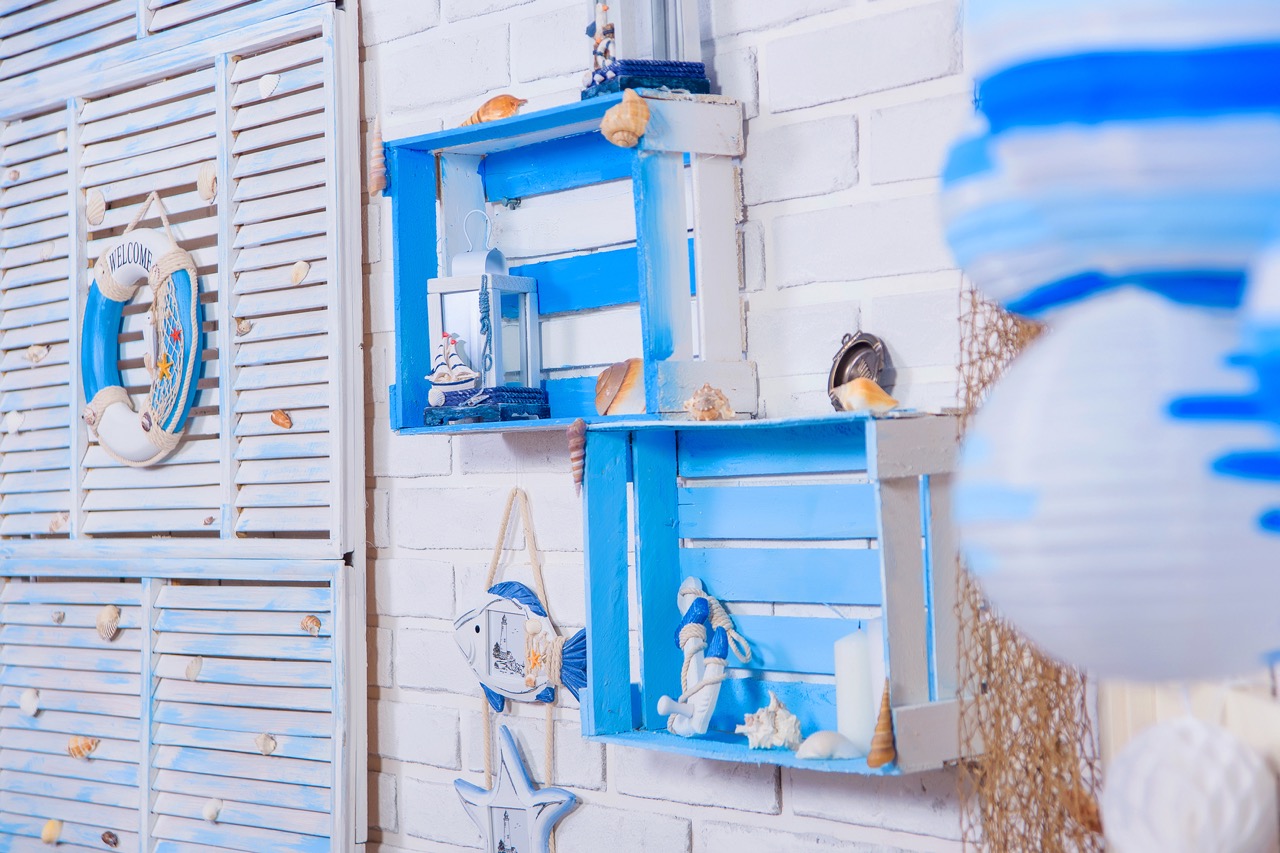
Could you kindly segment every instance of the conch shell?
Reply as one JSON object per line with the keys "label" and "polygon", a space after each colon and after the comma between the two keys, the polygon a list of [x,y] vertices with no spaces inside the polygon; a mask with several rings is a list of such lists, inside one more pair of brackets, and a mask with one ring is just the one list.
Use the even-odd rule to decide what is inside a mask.
{"label": "conch shell", "polygon": [[585,420],[579,418],[568,427],[567,432],[571,468],[576,494],[581,495],[584,477],[586,448],[585,446],[587,426]]}
{"label": "conch shell", "polygon": [[849,412],[870,412],[874,414],[884,414],[898,406],[899,402],[888,394],[873,380],[863,377],[858,377],[834,389],[832,393],[833,400],[838,404],[841,410]]}
{"label": "conch shell", "polygon": [[500,94],[483,103],[467,120],[462,123],[461,127],[508,118],[517,114],[518,110],[528,101],[509,94]]}
{"label": "conch shell", "polygon": [[643,414],[645,409],[643,385],[643,364],[641,359],[634,358],[612,365],[604,370],[597,379],[596,388],[596,408],[598,413],[604,415]]}
{"label": "conch shell", "polygon": [[19,696],[19,708],[24,715],[30,717],[35,717],[39,710],[39,692],[34,688],[28,688]]}
{"label": "conch shell", "polygon": [[385,155],[383,137],[380,124],[380,117],[375,117],[372,130],[372,134],[369,144],[368,169],[368,193],[371,198],[381,195],[387,184]]}
{"label": "conch shell", "polygon": [[732,420],[734,416],[734,411],[728,398],[721,390],[706,383],[683,404],[683,408],[690,414],[693,420],[700,421]]}
{"label": "conch shell", "polygon": [[605,113],[600,128],[602,134],[612,143],[617,146],[627,148],[635,147],[646,131],[650,116],[649,105],[631,89],[626,89],[623,95],[623,100]]}
{"label": "conch shell", "polygon": [[107,208],[105,197],[101,191],[95,188],[88,191],[86,198],[86,216],[89,223],[95,226],[99,225],[104,221],[106,208]]}
{"label": "conch shell", "polygon": [[779,747],[795,750],[801,745],[801,731],[798,718],[788,710],[771,690],[769,704],[753,714],[746,714],[744,724],[735,727],[735,733],[747,735],[749,749],[765,749]]}
{"label": "conch shell", "polygon": [[861,755],[855,744],[837,731],[824,730],[816,732],[805,739],[795,754],[798,759],[812,760],[843,759],[855,758]]}
{"label": "conch shell", "polygon": [[314,637],[318,637],[321,629],[321,622],[319,618],[313,614],[309,614],[301,620],[300,627]]}
{"label": "conch shell", "polygon": [[271,734],[263,732],[256,737],[254,743],[263,756],[270,755],[277,749],[277,741]]}
{"label": "conch shell", "polygon": [[97,738],[76,735],[71,737],[67,746],[67,754],[74,758],[87,760],[92,752],[96,749],[101,741]]}
{"label": "conch shell", "polygon": [[877,768],[895,761],[897,756],[894,737],[889,681],[886,679],[879,713],[867,760],[868,767]]}
{"label": "conch shell", "polygon": [[41,832],[41,840],[44,844],[51,845],[56,845],[60,837],[63,826],[62,821],[55,819],[48,819],[44,825]]}
{"label": "conch shell", "polygon": [[96,622],[97,633],[105,641],[110,641],[117,635],[121,614],[120,608],[113,604],[106,604],[99,612]]}
{"label": "conch shell", "polygon": [[201,167],[198,173],[196,185],[199,196],[204,200],[212,203],[216,196],[217,188],[217,168],[215,163],[207,160]]}

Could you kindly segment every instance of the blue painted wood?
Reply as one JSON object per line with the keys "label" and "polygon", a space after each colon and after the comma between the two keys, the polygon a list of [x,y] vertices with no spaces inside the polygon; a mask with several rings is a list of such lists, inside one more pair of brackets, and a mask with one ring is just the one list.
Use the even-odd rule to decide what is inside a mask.
{"label": "blue painted wood", "polygon": [[[512,269],[510,274],[537,279],[539,312],[544,317],[550,314],[588,310],[640,302],[640,292],[637,248],[606,250],[549,261],[523,265]],[[694,270],[694,242],[689,240],[690,295],[696,292]]]}
{"label": "blue painted wood", "polygon": [[679,516],[681,537],[691,539],[764,540],[834,540],[876,538],[878,534],[875,489],[873,484],[819,484],[796,486],[683,487],[679,491]]}
{"label": "blue painted wood", "polygon": [[679,435],[679,468],[681,477],[736,477],[793,474],[860,472],[867,470],[867,421],[843,419],[833,422],[725,432],[696,429],[682,430]]}
{"label": "blue painted wood", "polygon": [[820,603],[844,605],[879,606],[882,602],[881,561],[878,549],[706,548],[682,548],[679,553],[681,578],[696,577],[702,580],[706,589],[722,601],[788,603]]}
{"label": "blue painted wood", "polygon": [[154,715],[155,722],[227,731],[237,731],[253,733],[269,732],[275,736],[328,737],[332,734],[332,715],[328,713],[295,711],[287,712],[199,705],[188,703],[165,702],[158,703]]}
{"label": "blue painted wood", "polygon": [[600,434],[588,432],[585,477],[584,504],[587,622],[588,691],[582,694],[582,721],[584,734],[605,734],[629,731],[632,726],[628,607],[628,521],[627,502],[629,438],[626,434]]}
{"label": "blue painted wood", "polygon": [[613,145],[601,133],[593,131],[489,154],[483,162],[486,199],[491,202],[502,202],[534,195],[567,190],[630,177],[634,150]]}
{"label": "blue painted wood", "polygon": [[390,392],[392,429],[422,426],[428,388],[424,377],[432,371],[425,282],[438,274],[438,259],[436,255],[436,196],[428,188],[436,187],[437,171],[435,157],[404,146],[389,146],[387,161],[389,181],[388,191],[392,198],[392,226],[397,239],[394,259],[396,338],[395,356],[396,382]]}
{"label": "blue painted wood", "polygon": [[747,748],[745,736],[711,732],[700,738],[683,738],[668,732],[633,731],[625,733],[591,737],[591,740],[634,748],[645,748],[703,759],[726,762],[776,766],[813,771],[878,776],[892,776],[901,775],[895,765],[890,764],[877,769],[868,768],[865,758],[837,760],[804,760],[797,758],[794,752],[781,748],[764,750]]}
{"label": "blue painted wood", "polygon": [[858,630],[861,623],[856,620],[816,617],[752,616],[734,616],[734,622],[738,630],[751,644],[752,660],[744,665],[731,657],[728,666],[753,670],[829,675],[834,674],[834,644],[836,640]]}
{"label": "blue painted wood", "polygon": [[549,405],[554,419],[558,421],[566,421],[565,427],[575,418],[579,417],[590,420],[599,418],[595,403],[595,389],[597,378],[593,376],[546,380],[544,387],[547,392]]}
{"label": "blue painted wood", "polygon": [[388,143],[388,151],[404,150],[422,152],[468,149],[468,153],[491,153],[540,141],[539,137],[550,132],[562,136],[574,133],[575,126],[584,125],[583,132],[598,124],[608,108],[621,101],[621,96],[603,96],[514,117],[397,140]]}

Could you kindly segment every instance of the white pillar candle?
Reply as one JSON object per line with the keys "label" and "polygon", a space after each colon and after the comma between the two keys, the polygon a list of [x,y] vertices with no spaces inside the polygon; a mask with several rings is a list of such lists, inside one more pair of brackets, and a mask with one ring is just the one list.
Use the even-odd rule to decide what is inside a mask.
{"label": "white pillar candle", "polygon": [[862,754],[868,753],[874,733],[884,675],[884,664],[881,619],[863,621],[858,630],[837,640],[834,647],[837,715],[837,728],[840,734],[849,739]]}

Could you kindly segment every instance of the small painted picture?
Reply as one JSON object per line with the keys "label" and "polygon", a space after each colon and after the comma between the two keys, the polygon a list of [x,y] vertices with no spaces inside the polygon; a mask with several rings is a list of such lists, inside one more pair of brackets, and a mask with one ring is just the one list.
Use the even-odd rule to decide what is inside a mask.
{"label": "small painted picture", "polygon": [[512,676],[522,678],[525,673],[525,648],[524,615],[518,612],[511,612],[495,609],[488,613],[488,635],[491,642],[489,653],[489,666],[491,674]]}
{"label": "small painted picture", "polygon": [[526,811],[503,808],[490,808],[493,846],[490,853],[524,853],[531,850]]}

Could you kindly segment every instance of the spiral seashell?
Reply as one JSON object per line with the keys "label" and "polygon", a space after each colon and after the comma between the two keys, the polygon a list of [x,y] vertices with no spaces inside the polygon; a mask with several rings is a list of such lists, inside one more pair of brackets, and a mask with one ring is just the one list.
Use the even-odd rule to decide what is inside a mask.
{"label": "spiral seashell", "polygon": [[209,161],[201,165],[197,178],[196,185],[199,196],[204,200],[212,203],[216,196],[217,190],[217,168],[215,162]]}
{"label": "spiral seashell", "polygon": [[271,734],[263,732],[256,737],[254,742],[261,754],[265,756],[273,754],[277,747],[277,741]]}
{"label": "spiral seashell", "polygon": [[567,432],[571,468],[576,494],[581,495],[584,479],[586,447],[586,434],[587,426],[584,419],[579,418],[568,427]]}
{"label": "spiral seashell", "polygon": [[88,221],[91,225],[98,226],[103,222],[107,206],[105,198],[102,192],[96,188],[88,191],[86,198],[86,216]]}
{"label": "spiral seashell", "polygon": [[683,403],[683,407],[695,421],[707,421],[730,420],[734,419],[734,410],[727,396],[719,389],[706,383],[687,400]]}
{"label": "spiral seashell", "polygon": [[19,710],[26,716],[31,717],[35,717],[39,710],[39,692],[34,688],[28,688],[19,696]]}
{"label": "spiral seashell", "polygon": [[269,98],[276,90],[281,80],[280,75],[272,73],[261,76],[258,81],[258,85],[260,97],[264,99]]}
{"label": "spiral seashell", "polygon": [[253,329],[253,322],[247,318],[236,318],[235,323],[235,334],[237,337],[246,335]]}
{"label": "spiral seashell", "polygon": [[314,637],[318,637],[321,629],[321,622],[319,618],[313,614],[309,614],[302,619],[300,624],[303,629]]}
{"label": "spiral seashell", "polygon": [[223,801],[219,799],[208,799],[205,803],[202,809],[202,815],[205,820],[209,822],[216,822],[223,807]]}
{"label": "spiral seashell", "polygon": [[48,528],[49,533],[54,534],[61,532],[68,526],[70,518],[70,513],[66,511],[61,511],[53,515],[49,523]]}
{"label": "spiral seashell", "polygon": [[24,358],[32,364],[37,364],[46,358],[52,349],[49,345],[39,344],[32,344],[25,349]]}
{"label": "spiral seashell", "polygon": [[89,756],[95,751],[101,740],[97,738],[76,735],[71,737],[67,746],[67,753],[74,758],[88,760]]}
{"label": "spiral seashell", "polygon": [[292,428],[293,424],[291,417],[288,413],[280,409],[275,409],[270,416],[270,420],[273,424],[282,429],[288,430]]}
{"label": "spiral seashell", "polygon": [[101,833],[101,839],[104,845],[110,848],[117,848],[119,844],[119,837],[115,832],[108,830]]}
{"label": "spiral seashell", "polygon": [[53,623],[59,625],[63,623],[65,619],[65,611],[53,611],[51,614],[51,619]]}
{"label": "spiral seashell", "polygon": [[867,760],[868,767],[877,768],[895,761],[897,757],[894,736],[889,683],[886,679],[882,699],[881,706]]}
{"label": "spiral seashell", "polygon": [[185,676],[187,680],[193,682],[197,680],[202,669],[203,663],[203,658],[199,656],[195,656],[189,661],[185,669]]}
{"label": "spiral seashell", "polygon": [[97,633],[105,641],[110,641],[117,635],[121,614],[120,608],[113,604],[106,604],[99,612],[96,622]]}
{"label": "spiral seashell", "polygon": [[299,260],[291,267],[291,280],[294,285],[301,284],[309,274],[311,266],[306,260]]}
{"label": "spiral seashell", "polygon": [[606,112],[601,122],[600,131],[611,143],[620,147],[629,148],[635,147],[646,131],[650,116],[650,110],[648,104],[630,88],[623,93],[623,100]]}
{"label": "spiral seashell", "polygon": [[371,134],[368,162],[368,192],[371,199],[379,195],[385,190],[387,182],[384,144],[379,117],[375,117]]}
{"label": "spiral seashell", "polygon": [[528,101],[509,94],[500,94],[486,101],[466,120],[462,123],[461,127],[508,118],[517,114],[519,110]]}
{"label": "spiral seashell", "polygon": [[641,359],[635,358],[609,366],[597,378],[596,391],[596,404],[597,412],[603,415],[642,414],[645,409],[643,382],[643,364]]}
{"label": "spiral seashell", "polygon": [[44,844],[51,845],[56,845],[60,837],[63,825],[61,821],[56,819],[48,819],[44,825],[41,832],[41,840]]}

